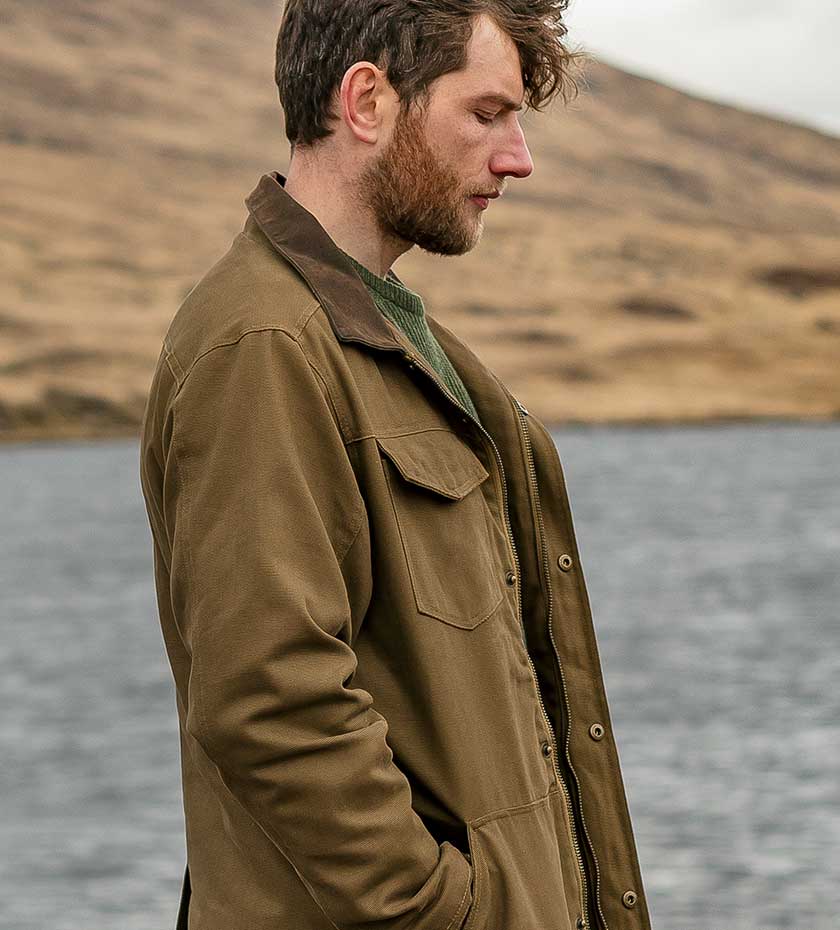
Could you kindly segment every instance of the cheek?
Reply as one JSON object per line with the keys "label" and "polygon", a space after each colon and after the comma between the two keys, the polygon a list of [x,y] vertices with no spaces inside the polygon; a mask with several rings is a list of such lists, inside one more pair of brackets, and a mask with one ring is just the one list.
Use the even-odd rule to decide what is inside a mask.
{"label": "cheek", "polygon": [[446,157],[448,162],[460,176],[472,176],[480,172],[487,155],[487,133],[478,124],[474,127],[468,124],[460,126],[453,130],[447,139],[447,147]]}
{"label": "cheek", "polygon": [[474,152],[478,151],[486,144],[489,137],[489,128],[478,123],[478,121],[473,119],[459,128],[458,136],[459,144],[465,149]]}
{"label": "cheek", "polygon": [[440,173],[447,175],[448,186],[452,189],[454,197],[461,198],[461,188],[474,189],[475,183],[470,184],[469,180],[480,176],[487,172],[485,168],[487,141],[487,132],[475,120],[459,119],[450,121],[442,121],[433,127],[429,127],[426,136],[428,151],[433,154]]}
{"label": "cheek", "polygon": [[487,137],[487,131],[473,118],[466,117],[442,121],[427,135],[430,143],[435,146],[443,159],[458,165],[463,157],[471,158]]}

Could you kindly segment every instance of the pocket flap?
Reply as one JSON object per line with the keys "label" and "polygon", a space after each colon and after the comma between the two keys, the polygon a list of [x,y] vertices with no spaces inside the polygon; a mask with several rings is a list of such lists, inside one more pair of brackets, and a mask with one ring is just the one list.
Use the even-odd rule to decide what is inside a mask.
{"label": "pocket flap", "polygon": [[455,433],[445,429],[433,429],[405,435],[375,438],[379,447],[393,463],[405,480],[455,500],[461,499],[490,475],[477,457]]}

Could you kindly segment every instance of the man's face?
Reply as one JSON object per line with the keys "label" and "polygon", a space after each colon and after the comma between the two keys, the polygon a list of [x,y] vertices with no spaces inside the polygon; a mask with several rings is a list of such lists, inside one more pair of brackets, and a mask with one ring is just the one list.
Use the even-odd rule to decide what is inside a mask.
{"label": "man's face", "polygon": [[433,86],[428,110],[398,114],[389,143],[364,169],[359,180],[359,195],[372,211],[383,235],[412,243],[435,255],[460,255],[472,250],[482,237],[484,209],[473,199],[474,195],[501,192],[505,175],[528,177],[534,167],[515,113],[487,100],[479,100],[482,94],[496,92],[519,104],[524,93],[519,58],[515,45],[486,16],[478,20],[469,46],[466,69],[442,76]]}

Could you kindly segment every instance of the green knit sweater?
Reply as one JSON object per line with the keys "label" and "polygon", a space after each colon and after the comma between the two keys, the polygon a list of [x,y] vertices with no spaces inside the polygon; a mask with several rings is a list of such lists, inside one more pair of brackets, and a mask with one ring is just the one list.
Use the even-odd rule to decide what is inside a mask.
{"label": "green knit sweater", "polygon": [[352,264],[367,287],[378,309],[392,322],[401,329],[438,374],[457,399],[480,421],[477,411],[462,381],[439,343],[429,328],[422,298],[403,284],[390,269],[386,279],[374,273],[341,249]]}

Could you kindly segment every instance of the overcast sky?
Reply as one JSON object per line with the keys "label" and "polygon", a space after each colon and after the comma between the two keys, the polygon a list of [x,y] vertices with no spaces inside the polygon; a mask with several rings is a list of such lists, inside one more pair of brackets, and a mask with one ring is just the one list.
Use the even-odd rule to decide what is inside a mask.
{"label": "overcast sky", "polygon": [[840,136],[840,0],[634,0],[571,0],[566,17],[573,45],[581,45],[606,62],[698,95],[799,122]]}

